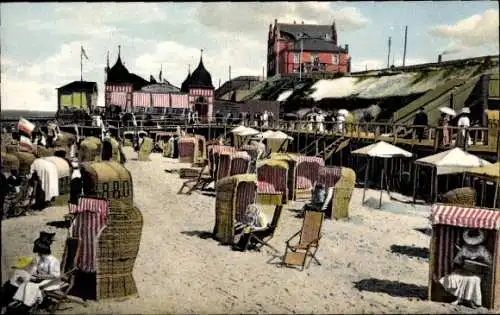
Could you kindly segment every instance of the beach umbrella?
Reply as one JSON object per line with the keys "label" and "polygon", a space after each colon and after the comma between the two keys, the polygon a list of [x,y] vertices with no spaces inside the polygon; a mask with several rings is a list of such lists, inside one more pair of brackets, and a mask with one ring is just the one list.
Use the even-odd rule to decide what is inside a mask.
{"label": "beach umbrella", "polygon": [[456,112],[454,109],[447,107],[440,107],[439,109],[441,112],[451,116],[456,116],[457,113]]}
{"label": "beach umbrella", "polygon": [[[384,188],[384,179],[385,181],[385,185],[387,189],[387,193],[390,194],[387,178],[387,160],[390,158],[401,157],[405,157],[407,158],[412,157],[412,153],[393,145],[383,141],[378,141],[380,142],[374,144],[363,147],[352,152],[352,154],[362,155],[373,158],[384,158],[384,167],[382,171],[381,178],[380,188],[379,209],[381,208],[382,200],[382,195]],[[366,190],[367,186],[369,170],[369,160],[365,172],[365,180],[362,200],[362,204],[364,204]]]}
{"label": "beach umbrella", "polygon": [[338,115],[346,116],[349,115],[349,111],[345,109],[341,109],[337,111]]}
{"label": "beach umbrella", "polygon": [[241,126],[238,126],[232,129],[230,132],[234,133],[238,133],[246,130],[248,128],[244,126],[239,125]]}

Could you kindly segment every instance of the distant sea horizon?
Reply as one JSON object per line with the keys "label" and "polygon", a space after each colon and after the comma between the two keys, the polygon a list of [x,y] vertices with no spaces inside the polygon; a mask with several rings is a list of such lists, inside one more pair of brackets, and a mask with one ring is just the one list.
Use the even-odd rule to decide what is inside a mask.
{"label": "distant sea horizon", "polygon": [[51,118],[55,117],[57,112],[56,110],[52,111],[46,111],[24,110],[15,110],[5,109],[7,110],[2,109],[0,112],[0,119],[5,120],[18,119],[19,117],[23,117],[28,119],[31,118]]}

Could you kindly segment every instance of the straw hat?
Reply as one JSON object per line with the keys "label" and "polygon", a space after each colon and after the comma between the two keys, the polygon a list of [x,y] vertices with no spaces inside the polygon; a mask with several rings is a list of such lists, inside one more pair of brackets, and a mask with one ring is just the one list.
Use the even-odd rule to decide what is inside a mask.
{"label": "straw hat", "polygon": [[485,239],[485,236],[483,231],[476,229],[468,229],[464,232],[463,237],[465,243],[472,246],[481,244]]}
{"label": "straw hat", "polygon": [[17,257],[17,261],[13,268],[18,269],[23,269],[32,263],[33,259],[33,257],[31,256],[27,256],[23,257]]}
{"label": "straw hat", "polygon": [[471,113],[469,108],[467,107],[463,107],[465,108],[462,108],[460,113],[463,114],[469,114]]}

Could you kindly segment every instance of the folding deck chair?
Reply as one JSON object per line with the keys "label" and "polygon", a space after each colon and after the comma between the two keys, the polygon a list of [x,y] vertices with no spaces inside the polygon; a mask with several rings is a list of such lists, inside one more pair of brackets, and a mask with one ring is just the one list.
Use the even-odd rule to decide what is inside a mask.
{"label": "folding deck chair", "polygon": [[52,313],[58,309],[62,302],[75,302],[86,306],[86,303],[81,301],[80,300],[69,295],[69,292],[73,289],[75,278],[75,273],[77,269],[76,264],[75,266],[76,259],[80,253],[81,247],[81,243],[80,238],[68,237],[66,241],[63,256],[61,263],[61,270],[63,273],[60,277],[54,280],[64,282],[60,289],[51,291],[44,291],[43,288],[51,285],[49,283],[40,287],[42,289],[44,297],[44,302],[47,301],[48,305],[48,310]]}
{"label": "folding deck chair", "polygon": [[206,190],[208,185],[212,183],[213,179],[209,170],[208,159],[206,159],[202,162],[204,163],[201,169],[197,178],[185,180],[178,193],[181,194],[185,187],[188,187],[189,184],[194,183],[189,189],[186,193],[187,195],[191,195],[193,191],[200,190]]}
{"label": "folding deck chair", "polygon": [[[324,217],[324,212],[306,210],[305,212],[302,229],[296,233],[289,239],[286,242],[285,254],[283,258],[282,264],[286,266],[292,266],[290,265],[301,266],[303,271],[304,269],[307,256],[312,256],[307,266],[308,268],[313,259],[318,265],[322,265],[315,256],[318,249],[321,236],[321,230]],[[297,245],[290,245],[291,240],[300,235],[299,241]]]}
{"label": "folding deck chair", "polygon": [[254,228],[249,232],[249,236],[244,248],[245,251],[248,250],[251,244],[255,244],[254,249],[258,251],[264,246],[266,246],[272,249],[276,252],[280,252],[275,248],[268,243],[273,237],[281,216],[283,207],[282,205],[277,205],[274,210],[273,217],[271,223],[267,227],[261,228]]}

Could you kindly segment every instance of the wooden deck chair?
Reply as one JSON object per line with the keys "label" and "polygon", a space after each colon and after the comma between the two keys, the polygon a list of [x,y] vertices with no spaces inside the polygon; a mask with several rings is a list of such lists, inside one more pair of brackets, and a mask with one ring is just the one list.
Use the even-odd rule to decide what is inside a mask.
{"label": "wooden deck chair", "polygon": [[256,244],[255,248],[258,252],[264,245],[272,249],[276,252],[280,252],[275,248],[268,243],[274,236],[277,227],[278,227],[282,212],[283,206],[281,205],[276,205],[274,211],[271,223],[267,227],[263,228],[254,229],[250,231],[250,235],[249,236],[247,244],[246,242],[245,250],[247,250],[250,244]]}
{"label": "wooden deck chair", "polygon": [[193,179],[189,179],[184,182],[180,189],[178,193],[181,194],[184,189],[184,188],[189,186],[189,184],[193,183],[193,184],[186,193],[188,195],[192,194],[193,191],[200,190],[206,190],[208,185],[213,181],[213,179],[210,173],[208,164],[209,164],[207,159],[205,159],[200,171],[197,177]]}
{"label": "wooden deck chair", "polygon": [[[315,256],[318,249],[321,236],[321,230],[324,217],[324,213],[317,211],[306,211],[304,216],[302,229],[296,233],[289,239],[286,242],[285,254],[283,258],[282,264],[286,266],[301,266],[303,271],[305,266],[307,256],[311,256],[307,268],[313,259],[318,265],[322,265]],[[297,245],[291,245],[290,241],[300,235],[299,241]]]}
{"label": "wooden deck chair", "polygon": [[[48,300],[49,305],[48,308],[51,313],[57,311],[63,302],[75,302],[86,306],[86,303],[76,298],[69,295],[69,292],[73,289],[75,277],[74,275],[77,269],[75,263],[76,259],[80,253],[81,247],[81,243],[80,238],[68,237],[66,241],[63,256],[61,263],[61,270],[63,274],[58,278],[40,287],[44,295],[44,299]],[[58,290],[48,291],[43,289],[51,285],[55,281],[63,281],[64,283]]]}

